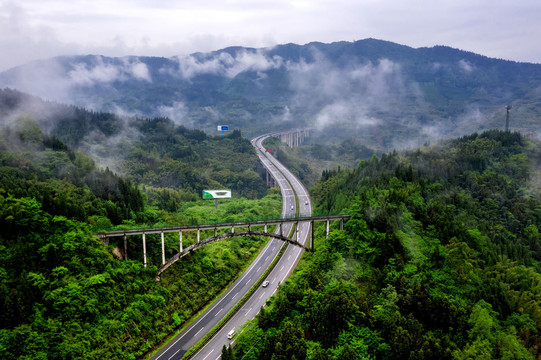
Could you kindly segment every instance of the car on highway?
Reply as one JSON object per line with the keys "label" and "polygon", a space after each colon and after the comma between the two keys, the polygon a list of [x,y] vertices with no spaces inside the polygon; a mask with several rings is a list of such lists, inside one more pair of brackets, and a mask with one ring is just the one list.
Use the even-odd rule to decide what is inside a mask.
{"label": "car on highway", "polygon": [[262,287],[264,287],[264,288],[268,286],[270,283],[269,281],[265,281],[262,283]]}
{"label": "car on highway", "polygon": [[235,333],[235,329],[233,329],[227,334],[227,338],[229,339],[232,339]]}

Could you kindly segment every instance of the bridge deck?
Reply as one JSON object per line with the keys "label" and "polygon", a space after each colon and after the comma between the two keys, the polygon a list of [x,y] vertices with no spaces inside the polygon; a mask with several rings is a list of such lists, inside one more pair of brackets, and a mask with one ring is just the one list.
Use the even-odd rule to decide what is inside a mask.
{"label": "bridge deck", "polygon": [[342,215],[315,216],[311,217],[300,217],[284,218],[272,220],[263,220],[243,222],[224,223],[197,225],[191,225],[168,227],[150,228],[132,229],[116,230],[97,233],[99,237],[104,238],[115,237],[119,236],[148,234],[186,231],[207,230],[254,226],[269,226],[291,223],[310,221],[318,222],[323,221],[346,220],[351,216],[347,214]]}

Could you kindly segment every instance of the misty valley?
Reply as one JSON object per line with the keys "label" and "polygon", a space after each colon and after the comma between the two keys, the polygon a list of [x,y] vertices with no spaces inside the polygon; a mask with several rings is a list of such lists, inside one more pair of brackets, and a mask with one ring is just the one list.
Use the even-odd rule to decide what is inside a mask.
{"label": "misty valley", "polygon": [[[368,39],[353,42],[290,44],[260,49],[237,47],[173,58],[147,57],[66,56],[32,62],[0,73],[0,353],[3,359],[148,359],[185,329],[236,281],[269,242],[263,237],[245,236],[218,241],[188,254],[155,279],[164,252],[168,260],[181,250],[178,233],[148,234],[144,251],[139,238],[102,242],[95,234],[109,231],[279,219],[285,206],[287,192],[276,185],[251,139],[259,135],[302,129],[308,135],[293,147],[273,136],[262,142],[266,149],[307,188],[311,197],[293,199],[292,212],[305,206],[316,216],[349,214],[347,222],[313,226],[315,252],[304,252],[293,272],[253,318],[234,331],[232,346],[220,347],[221,359],[535,359],[541,357],[541,175],[541,65],[494,59],[444,46],[417,49],[380,40]],[[230,189],[232,197],[215,202],[201,198],[208,189]],[[199,242],[199,233],[185,233],[184,246]],[[228,125],[228,132],[217,131],[217,125]]]}

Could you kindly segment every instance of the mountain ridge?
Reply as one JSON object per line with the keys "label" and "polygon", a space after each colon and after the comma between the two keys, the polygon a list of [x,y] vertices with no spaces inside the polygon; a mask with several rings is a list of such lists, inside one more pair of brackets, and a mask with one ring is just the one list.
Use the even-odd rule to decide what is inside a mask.
{"label": "mountain ridge", "polygon": [[108,57],[100,55],[63,56],[34,62],[0,73],[0,87],[9,87],[52,100],[95,110],[139,116],[165,116],[180,124],[213,133],[219,124],[227,124],[250,135],[272,130],[303,126],[314,127],[326,135],[331,128],[333,136],[344,134],[359,137],[369,134],[383,139],[381,145],[369,139],[367,145],[380,146],[384,150],[415,145],[446,135],[455,136],[502,126],[505,115],[504,106],[513,104],[514,128],[537,130],[536,120],[541,112],[541,101],[538,93],[541,88],[541,65],[497,59],[441,45],[417,48],[377,39],[370,38],[353,42],[343,41],[330,43],[312,42],[303,45],[287,44],[264,48],[233,46],[214,51],[166,58],[145,56]]}

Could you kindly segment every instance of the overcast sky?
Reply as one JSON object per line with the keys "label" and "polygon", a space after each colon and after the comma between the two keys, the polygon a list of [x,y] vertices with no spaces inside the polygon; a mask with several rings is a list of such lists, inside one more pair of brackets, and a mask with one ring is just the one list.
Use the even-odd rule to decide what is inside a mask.
{"label": "overcast sky", "polygon": [[186,55],[194,52],[215,50],[234,45],[257,47],[264,47],[291,42],[301,44],[312,42],[352,41],[372,37],[414,47],[445,45],[493,57],[518,61],[541,63],[541,0],[322,0],[318,1],[254,0],[0,0],[0,71],[34,60],[60,55],[97,54],[112,56],[137,55],[160,56]]}

